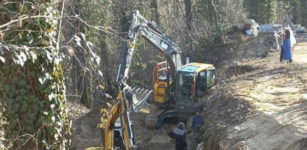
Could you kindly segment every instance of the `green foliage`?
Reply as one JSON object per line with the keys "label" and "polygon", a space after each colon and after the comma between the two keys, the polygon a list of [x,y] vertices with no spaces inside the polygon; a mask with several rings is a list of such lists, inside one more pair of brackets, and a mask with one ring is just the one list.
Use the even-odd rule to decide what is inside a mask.
{"label": "green foliage", "polygon": [[[82,12],[82,16],[84,16],[84,17],[89,24],[103,27],[107,29],[109,26],[111,22],[111,18],[108,16],[108,12],[104,9],[102,8],[106,7],[110,7],[112,3],[112,1],[110,0],[96,0],[92,1],[82,0],[80,2]],[[94,43],[94,45],[99,45],[101,41],[99,39],[101,38],[98,38],[101,34],[99,30],[94,30],[90,27],[85,27],[85,33],[88,38],[88,40]],[[98,47],[94,47],[98,50],[95,51],[99,50],[101,50],[96,48],[100,48]]]}
{"label": "green foliage", "polygon": [[301,9],[302,15],[301,13],[302,19],[302,25],[306,27],[307,27],[307,17],[306,19],[307,13],[307,8],[306,10],[307,6],[307,1],[305,0],[301,0],[302,6],[301,4]]}
{"label": "green foliage", "polygon": [[261,23],[273,23],[277,21],[277,6],[278,0],[257,0],[259,1],[251,0],[245,0],[244,3],[245,8],[246,8],[249,13],[249,18],[254,19],[258,22]]}
{"label": "green foliage", "polygon": [[297,24],[302,23],[307,20],[306,15],[305,17],[304,13],[306,10],[306,5],[303,5],[307,3],[306,0],[290,0],[292,1],[286,0],[281,0],[283,3],[284,8],[288,11],[289,15],[290,15],[294,18],[292,18],[293,23]]}
{"label": "green foliage", "polygon": [[[97,27],[97,28],[86,26],[82,27],[85,31],[86,37],[89,39],[87,40],[92,42],[94,46],[93,51],[98,53],[99,52],[103,58],[102,69],[104,73],[104,79],[112,78],[115,76],[116,70],[112,69],[112,67],[117,66],[118,59],[120,51],[124,33],[123,32],[126,27],[127,21],[127,15],[134,10],[139,10],[143,16],[148,17],[151,11],[148,10],[148,6],[149,2],[143,2],[134,0],[129,2],[125,1],[94,0],[93,1],[81,0],[80,3],[81,11],[81,16],[87,23]],[[146,66],[144,62],[142,62],[140,54],[136,54],[139,52],[136,52],[134,56],[136,61],[135,60],[135,64],[131,70],[132,74],[136,74],[136,70],[139,70],[140,66],[142,71]],[[115,30],[119,34],[113,34]],[[81,101],[85,98],[82,96]],[[99,25],[99,31],[97,29]],[[94,96],[90,97],[93,98]],[[85,100],[89,101],[88,99]]]}
{"label": "green foliage", "polygon": [[211,54],[214,49],[214,42],[212,38],[201,38],[200,41],[201,46],[199,47],[201,47],[204,54],[208,55],[207,57],[209,56],[210,58],[209,54],[210,52]]}
{"label": "green foliage", "polygon": [[[25,45],[30,46],[40,46],[38,47],[47,46],[51,46],[54,41],[55,43],[55,36],[56,32],[55,30],[57,25],[51,22],[57,22],[55,18],[39,17],[32,19],[25,17],[29,14],[34,13],[35,3],[30,3],[30,2],[22,4],[21,2],[11,2],[9,3],[5,3],[1,11],[1,12],[10,16],[10,20],[15,19],[17,14],[20,19],[17,23],[7,27],[4,31],[4,38],[0,40],[1,41],[7,44]],[[49,7],[47,3],[42,3],[40,7],[43,9],[39,15],[44,16],[54,17],[58,17],[56,10]],[[45,36],[50,36],[47,38],[43,37]],[[43,32],[36,32],[41,31]]]}
{"label": "green foliage", "polygon": [[[4,117],[6,118],[7,122],[4,126],[6,136],[5,138],[14,142],[14,148],[19,147],[19,142],[21,141],[26,143],[23,148],[26,149],[31,149],[38,146],[42,149],[49,147],[53,149],[65,149],[69,144],[70,123],[66,112],[65,99],[65,90],[62,70],[60,65],[56,63],[57,56],[53,56],[51,60],[48,59],[47,55],[43,55],[39,52],[32,56],[25,51],[21,51],[18,53],[5,54],[6,63],[0,63],[0,87],[4,87],[0,91],[1,102],[2,104],[1,109]],[[26,53],[28,59],[24,61],[23,65],[16,63],[15,57],[22,53]],[[32,60],[34,55],[35,59],[33,63]],[[36,140],[38,140],[38,145],[36,145]],[[30,138],[29,142],[25,141]]]}
{"label": "green foliage", "polygon": [[57,17],[59,16],[55,8],[47,1],[41,1],[36,9],[36,1],[26,1],[22,4],[19,2],[13,1],[5,3],[1,11],[10,16],[12,20],[29,16],[40,15],[49,17],[39,17],[22,19],[16,24],[11,24],[2,29],[5,38],[0,39],[0,43],[11,44],[10,46],[6,46],[4,53],[0,56],[4,59],[0,63],[0,110],[7,123],[3,125],[5,132],[5,137],[8,144],[12,143],[11,149],[23,149],[27,150],[44,149],[68,149],[70,142],[70,132],[71,125],[67,115],[66,100],[63,71],[60,63],[62,59],[55,48],[56,40]]}
{"label": "green foliage", "polygon": [[[116,27],[112,26],[112,23],[118,19],[122,20],[121,21],[122,28],[121,28],[120,32],[124,30],[127,24],[126,20],[128,13],[130,13],[134,10],[140,10],[140,13],[144,16],[149,16],[149,11],[147,11],[147,7],[141,2],[137,1],[130,1],[129,3],[121,2],[119,2],[123,5],[125,5],[121,11],[121,17],[119,18],[114,18],[110,15],[112,12],[112,6],[114,5],[111,0],[95,0],[91,1],[85,0],[81,0],[80,3],[82,12],[82,16],[89,24],[97,26],[103,27],[105,31],[102,31],[107,33],[108,33],[110,28],[112,29],[115,28],[115,29],[120,27]],[[93,30],[93,28],[86,26],[85,29],[86,36],[87,36],[89,41],[93,42],[94,45],[100,45],[101,41],[98,39],[101,39],[101,31],[97,30]],[[105,34],[104,40],[107,40],[104,42],[109,43],[109,39],[108,34]],[[95,47],[95,51],[99,51],[100,49],[99,47]]]}
{"label": "green foliage", "polygon": [[302,23],[303,25],[307,21],[306,17],[305,17],[307,13],[307,9],[306,8],[307,4],[306,0],[257,0],[259,1],[251,0],[245,0],[244,2],[244,6],[249,13],[249,18],[255,19],[257,22],[262,23],[275,23],[284,21],[282,20],[278,20],[281,18],[278,18],[278,14],[280,10],[278,7],[285,9],[287,14],[282,14],[282,16],[291,15],[293,23],[298,24]]}

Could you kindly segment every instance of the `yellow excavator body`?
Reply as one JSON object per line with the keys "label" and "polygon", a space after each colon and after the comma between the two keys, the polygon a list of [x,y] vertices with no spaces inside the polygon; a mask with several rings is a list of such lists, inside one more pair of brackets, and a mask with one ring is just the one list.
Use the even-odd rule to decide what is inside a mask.
{"label": "yellow excavator body", "polygon": [[157,103],[166,103],[167,99],[166,100],[167,96],[167,82],[163,81],[158,81],[160,82],[156,82],[154,86],[154,90],[155,89],[153,93],[154,95],[153,94],[154,98],[154,101]]}

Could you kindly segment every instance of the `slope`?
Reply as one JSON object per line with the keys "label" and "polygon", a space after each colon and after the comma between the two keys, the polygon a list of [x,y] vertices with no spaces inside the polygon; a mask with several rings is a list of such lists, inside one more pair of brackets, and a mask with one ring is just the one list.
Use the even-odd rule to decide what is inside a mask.
{"label": "slope", "polygon": [[[276,149],[281,150],[292,149],[294,150],[307,149],[307,91],[307,35],[305,34],[297,38],[298,43],[295,47],[293,53],[294,63],[279,62],[279,53],[270,53],[266,58],[260,59],[248,60],[239,63],[231,68],[249,68],[249,71],[242,74],[233,73],[234,69],[225,69],[224,74],[228,75],[222,83],[220,88],[208,104],[208,108],[206,112],[206,117],[211,122],[206,124],[204,138],[204,149],[216,148],[227,149],[236,149],[269,150]],[[213,127],[219,126],[218,130]],[[231,70],[232,73],[226,72]],[[208,140],[213,141],[215,142],[208,142]],[[216,133],[211,137],[212,133]]]}

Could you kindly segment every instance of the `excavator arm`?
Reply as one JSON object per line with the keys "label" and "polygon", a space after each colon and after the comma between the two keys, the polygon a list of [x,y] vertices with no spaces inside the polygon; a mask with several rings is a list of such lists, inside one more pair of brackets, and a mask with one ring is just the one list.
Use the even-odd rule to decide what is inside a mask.
{"label": "excavator arm", "polygon": [[175,78],[175,70],[182,65],[181,62],[181,52],[176,44],[172,41],[170,39],[164,32],[157,28],[154,22],[146,20],[143,16],[141,16],[138,10],[131,12],[128,18],[128,23],[126,29],[127,33],[125,38],[126,40],[121,52],[121,61],[119,67],[117,79],[116,81],[120,83],[120,80],[126,81],[128,77],[129,70],[131,65],[132,56],[135,49],[135,45],[140,35],[154,46],[155,46],[158,51],[165,57],[170,65],[171,73],[172,78]]}
{"label": "excavator arm", "polygon": [[114,138],[114,132],[116,129],[116,121],[120,119],[120,128],[119,128],[124,147],[127,150],[133,149],[136,147],[135,144],[132,126],[129,115],[131,110],[141,109],[141,107],[149,96],[153,90],[146,90],[134,88],[131,88],[126,82],[129,76],[129,71],[131,66],[132,58],[138,38],[141,36],[154,45],[159,52],[166,58],[168,63],[170,67],[170,73],[172,78],[175,79],[175,70],[181,66],[181,58],[180,51],[177,45],[169,39],[169,37],[159,29],[156,26],[154,22],[148,21],[136,10],[131,13],[128,17],[128,22],[126,28],[125,42],[123,41],[120,59],[120,63],[118,69],[118,73],[116,77],[117,99],[117,103],[111,110],[111,114],[107,120],[106,125],[104,129],[104,148],[107,150],[113,149],[115,147]]}
{"label": "excavator arm", "polygon": [[[135,149],[136,149],[133,132],[132,125],[132,124],[129,117],[129,110],[127,107],[126,103],[123,103],[125,95],[123,91],[120,91],[117,98],[119,101],[117,105],[116,105],[111,109],[110,116],[104,130],[104,138],[103,143],[105,150],[111,150],[117,147],[128,150]],[[118,131],[120,132],[118,132],[121,137],[116,137],[122,139],[120,144],[116,145],[114,141],[115,137],[116,139],[114,132],[117,128]],[[120,129],[119,127],[115,125],[119,117],[120,119]],[[123,146],[121,148],[121,142]]]}

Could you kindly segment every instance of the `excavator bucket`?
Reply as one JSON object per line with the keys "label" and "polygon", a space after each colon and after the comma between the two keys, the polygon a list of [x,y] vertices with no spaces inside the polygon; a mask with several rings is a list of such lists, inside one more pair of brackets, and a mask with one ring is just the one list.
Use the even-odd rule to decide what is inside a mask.
{"label": "excavator bucket", "polygon": [[153,91],[148,89],[142,88],[138,88],[134,87],[132,90],[132,94],[133,110],[134,112],[138,112],[139,110],[143,108],[147,100],[152,92]]}

